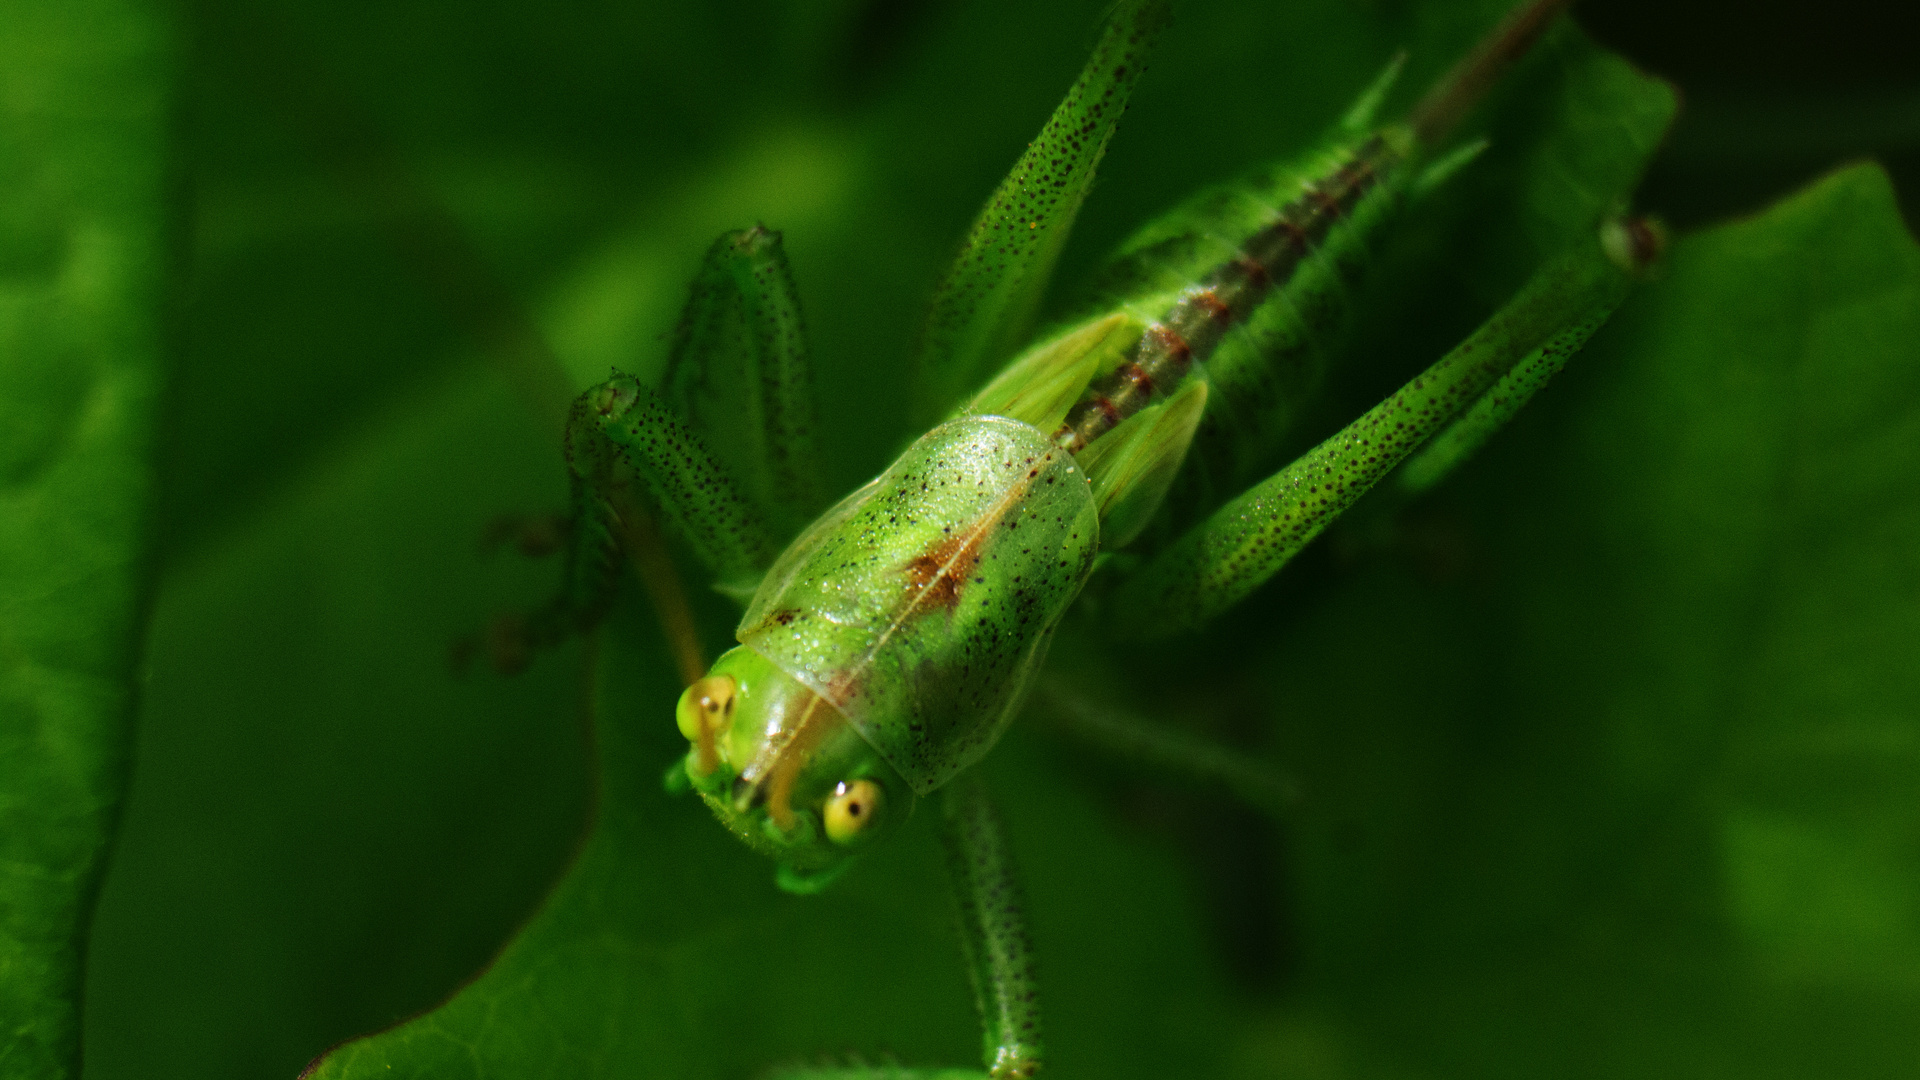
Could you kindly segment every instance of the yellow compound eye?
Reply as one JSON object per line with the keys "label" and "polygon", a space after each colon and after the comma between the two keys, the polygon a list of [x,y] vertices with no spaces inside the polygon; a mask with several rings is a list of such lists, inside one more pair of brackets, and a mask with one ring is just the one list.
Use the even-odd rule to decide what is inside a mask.
{"label": "yellow compound eye", "polygon": [[824,826],[828,838],[838,844],[848,844],[857,839],[880,815],[884,802],[883,790],[877,783],[862,779],[838,784],[824,811]]}
{"label": "yellow compound eye", "polygon": [[711,772],[718,760],[714,736],[729,728],[737,699],[737,682],[731,675],[706,676],[689,685],[682,695],[676,707],[676,721],[680,733],[696,746],[696,768],[703,774]]}

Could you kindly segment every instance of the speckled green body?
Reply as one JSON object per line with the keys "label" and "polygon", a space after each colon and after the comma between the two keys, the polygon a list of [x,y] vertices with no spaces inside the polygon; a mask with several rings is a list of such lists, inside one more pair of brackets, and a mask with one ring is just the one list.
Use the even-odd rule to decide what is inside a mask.
{"label": "speckled green body", "polygon": [[[914,365],[920,406],[947,416],[874,481],[813,520],[774,558],[778,538],[815,509],[803,326],[777,233],[748,229],[716,242],[686,309],[662,403],[624,375],[582,396],[568,443],[577,486],[576,587],[556,609],[590,623],[609,579],[621,488],[643,489],[731,592],[753,593],[735,636],[766,670],[731,652],[699,682],[700,713],[681,716],[691,747],[687,775],[736,827],[790,866],[826,866],[863,840],[822,848],[825,806],[852,780],[887,781],[841,752],[856,732],[914,796],[930,794],[987,753],[1020,707],[1057,625],[1087,582],[1099,551],[1124,545],[1152,522],[1195,526],[1115,585],[1112,629],[1140,637],[1199,624],[1269,576],[1336,514],[1480,396],[1548,332],[1610,307],[1622,273],[1592,249],[1573,257],[1607,286],[1550,275],[1534,291],[1551,301],[1516,334],[1490,323],[1505,347],[1468,365],[1444,362],[1362,420],[1369,432],[1334,439],[1217,514],[1206,516],[1255,469],[1263,473],[1318,385],[1370,253],[1401,207],[1472,155],[1429,160],[1459,112],[1552,18],[1561,0],[1537,0],[1517,11],[1399,124],[1377,125],[1373,117],[1399,69],[1393,62],[1322,141],[1302,155],[1191,198],[1132,237],[1108,264],[1090,309],[1023,351],[1014,348],[1166,11],[1154,0],[1132,0],[1117,11],[1080,78],[983,210],[936,295]],[[1497,392],[1478,439],[1524,394]],[[761,483],[740,485],[733,469],[755,471]]]}
{"label": "speckled green body", "polygon": [[[1100,621],[1115,637],[1149,638],[1199,626],[1248,594],[1421,446],[1431,447],[1412,490],[1444,474],[1496,429],[1596,328],[1660,251],[1657,228],[1613,220],[1548,264],[1492,321],[1385,401],[1277,473],[1271,460],[1321,381],[1369,254],[1400,209],[1472,157],[1473,149],[1432,160],[1461,114],[1555,17],[1566,0],[1530,0],[1493,31],[1399,125],[1372,120],[1399,66],[1394,62],[1320,145],[1295,160],[1199,194],[1138,233],[1112,259],[1090,306],[1023,350],[1051,268],[1166,12],[1159,0],[1122,0],[1080,78],[980,214],[937,293],[913,360],[915,409],[935,425],[871,482],[800,528],[817,511],[803,323],[777,233],[748,229],[716,242],[690,299],[660,400],[623,375],[583,395],[568,431],[577,502],[569,589],[544,626],[584,627],[601,613],[630,494],[647,495],[730,594],[753,589],[733,647],[687,683],[674,717],[690,748],[667,782],[697,792],[727,828],[780,865],[775,881],[792,892],[822,889],[937,790],[962,934],[983,1025],[983,1061],[992,1080],[1027,1080],[1041,1068],[1043,1042],[1024,912],[1007,837],[973,766],[992,749],[1031,691],[1056,629],[1089,580],[1101,550],[1121,547],[1156,521],[1171,527],[1140,555],[1113,558]],[[1135,731],[1114,718],[1103,741],[1215,780],[1276,811],[1292,799],[1291,786],[1222,749]],[[786,1074],[848,1080],[877,1073],[825,1068]],[[1227,501],[1254,471],[1268,478]]]}
{"label": "speckled green body", "polygon": [[[1102,271],[1094,298],[1100,312],[1119,309],[1142,319],[1174,322],[1167,315],[1203,283],[1231,309],[1232,315],[1207,341],[1197,325],[1183,333],[1195,350],[1195,375],[1209,384],[1209,402],[1175,493],[1182,507],[1210,504],[1265,467],[1319,387],[1351,315],[1351,299],[1383,231],[1391,226],[1405,200],[1412,133],[1399,125],[1374,133],[1337,130],[1306,154],[1195,195],[1129,237]],[[1335,188],[1341,204],[1337,212],[1304,192],[1323,192]],[[1365,183],[1338,183],[1356,163],[1365,163]],[[1260,267],[1253,283],[1241,267]],[[1275,229],[1280,220],[1292,224],[1293,232]]]}
{"label": "speckled green body", "polygon": [[1090,485],[1073,458],[1031,425],[1001,417],[966,417],[944,423],[914,443],[883,475],[839,504],[796,539],[767,574],[738,628],[737,638],[834,706],[921,795],[936,789],[987,752],[1007,724],[1044,658],[1052,631],[1086,581],[1098,547],[1099,521]]}

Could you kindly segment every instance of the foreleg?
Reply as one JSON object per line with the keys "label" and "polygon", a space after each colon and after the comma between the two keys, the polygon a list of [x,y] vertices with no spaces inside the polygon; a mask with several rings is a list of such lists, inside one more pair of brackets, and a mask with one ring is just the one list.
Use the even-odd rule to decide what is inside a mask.
{"label": "foreleg", "polygon": [[790,536],[825,507],[816,440],[817,419],[806,332],[798,296],[779,232],[760,226],[721,235],[708,251],[680,319],[661,384],[664,396],[726,463],[781,538]]}
{"label": "foreleg", "polygon": [[619,578],[622,549],[650,530],[645,508],[653,508],[678,531],[721,586],[745,591],[770,562],[775,551],[764,519],[735,485],[726,469],[685,422],[633,377],[616,372],[610,380],[583,393],[573,406],[566,433],[566,453],[571,479],[571,518],[566,534],[566,559],[559,592],[547,605],[528,615],[502,617],[489,628],[484,645],[494,668],[510,672],[523,666],[532,654],[594,627],[609,609]]}
{"label": "foreleg", "polygon": [[498,670],[517,671],[535,653],[594,626],[609,609],[625,549],[656,599],[683,678],[694,679],[705,666],[679,583],[651,525],[657,515],[683,536],[722,590],[744,597],[778,551],[777,539],[790,535],[821,508],[811,375],[798,299],[778,233],[759,226],[723,235],[709,249],[681,317],[663,382],[666,401],[619,371],[575,400],[565,434],[571,485],[570,515],[562,521],[533,517],[504,519],[489,530],[490,543],[513,539],[531,555],[562,545],[567,555],[561,588],[553,600],[534,613],[497,618],[484,637],[456,646],[456,663],[480,646]]}

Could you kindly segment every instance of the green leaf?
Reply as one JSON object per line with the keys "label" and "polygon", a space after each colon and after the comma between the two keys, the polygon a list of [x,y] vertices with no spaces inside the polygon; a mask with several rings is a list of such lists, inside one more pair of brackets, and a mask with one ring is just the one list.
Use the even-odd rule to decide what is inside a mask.
{"label": "green leaf", "polygon": [[1282,729],[1281,756],[1299,766],[1311,809],[1299,836],[1309,993],[1335,1021],[1295,1020],[1342,1047],[1345,1064],[1324,1074],[1882,1076],[1914,1065],[1905,1017],[1920,1003],[1920,671],[1912,662],[1920,593],[1920,250],[1902,228],[1884,173],[1865,165],[1835,174],[1758,217],[1679,241],[1665,280],[1645,286],[1494,451],[1438,516],[1470,568],[1438,582],[1418,576],[1420,545],[1317,596],[1266,653],[1276,678],[1312,671],[1287,704],[1304,721]]}
{"label": "green leaf", "polygon": [[502,510],[557,507],[566,494],[556,432],[542,430],[494,369],[467,361],[429,397],[368,419],[359,435],[312,464],[240,528],[163,577],[152,620],[133,785],[91,944],[86,1066],[96,1076],[291,1076],[330,1044],[426,1008],[484,963],[562,869],[581,834],[588,781],[576,700],[577,650],[561,649],[515,680],[452,674],[450,647],[502,609],[529,607],[551,593],[559,566],[477,551],[487,521]]}
{"label": "green leaf", "polygon": [[87,934],[126,779],[136,654],[147,594],[153,436],[164,366],[168,252],[169,26],[156,5],[116,0],[75,3],[1,2],[0,177],[0,1073],[25,1078],[77,1076],[79,1071],[80,999]]}
{"label": "green leaf", "polygon": [[[796,900],[773,889],[771,867],[723,834],[696,803],[662,794],[656,777],[682,748],[668,720],[676,691],[644,635],[631,624],[601,647],[605,657],[647,656],[648,666],[609,664],[597,697],[598,799],[594,833],[565,880],[497,962],[446,1004],[421,1018],[330,1053],[310,1075],[514,1075],[549,1067],[570,1075],[739,1076],[800,1056],[841,1051],[889,1052],[914,1065],[969,1065],[976,1036],[930,838],[910,834],[823,896]],[[989,761],[1029,875],[1042,962],[1049,1051],[1062,1068],[1109,1076],[1209,1072],[1238,1037],[1220,980],[1206,971],[1195,944],[1199,914],[1179,897],[1179,875],[1164,853],[1142,855],[1081,794],[1050,779],[1032,748],[1013,737]],[[1546,165],[1501,167],[1493,184],[1535,183],[1565,233],[1582,212],[1595,219],[1606,201],[1635,175],[1670,102],[1664,90],[1609,63],[1556,64],[1551,101],[1585,100],[1587,111],[1628,108],[1598,142],[1550,115],[1512,128]],[[1591,190],[1568,180],[1588,175],[1557,152],[1582,146],[1602,164]],[[1580,61],[1590,49],[1575,39],[1562,47]],[[1096,897],[1100,918],[1076,917]],[[1180,987],[1174,1005],[1157,988]]]}
{"label": "green leaf", "polygon": [[[167,537],[131,793],[89,954],[86,1068],[100,1078],[283,1076],[356,1035],[318,1068],[330,1075],[753,1075],[773,1064],[830,1055],[969,1065],[978,1041],[933,843],[922,822],[822,897],[791,898],[693,803],[659,795],[677,687],[637,602],[605,637],[597,766],[581,738],[577,653],[562,651],[513,682],[447,675],[446,646],[496,614],[547,596],[557,567],[474,557],[488,519],[564,501],[558,428],[535,423],[502,376],[491,309],[447,301],[448,283],[478,277],[531,313],[579,388],[621,368],[656,373],[701,254],[719,233],[762,221],[784,233],[815,349],[829,485],[843,492],[879,471],[905,435],[906,358],[954,244],[1097,38],[1104,0],[1045,5],[675,2],[573,8],[335,1],[193,4],[194,305],[163,494]],[[1638,760],[1718,698],[1667,671],[1717,639],[1659,632],[1676,571],[1635,579],[1654,532],[1679,545],[1702,493],[1677,480],[1656,509],[1603,453],[1617,431],[1679,440],[1716,403],[1661,396],[1714,342],[1722,314],[1703,302],[1590,351],[1406,525],[1391,561],[1355,565],[1313,548],[1215,633],[1161,653],[1109,655],[1136,710],[1266,745],[1307,791],[1306,817],[1277,840],[1230,807],[1113,774],[1079,747],[1016,729],[988,762],[1030,881],[1053,1068],[1065,1075],[1471,1075],[1630,1070],[1675,1047],[1668,1070],[1695,1075],[1771,1052],[1805,1076],[1823,1051],[1895,1046],[1913,1011],[1901,994],[1827,981],[1900,921],[1888,888],[1814,894],[1835,882],[1879,882],[1896,838],[1758,812],[1729,834],[1751,882],[1739,922],[1801,949],[1794,984],[1754,965],[1720,900],[1718,825],[1647,808],[1718,796],[1633,770],[1614,782],[1611,694],[1645,682]],[[1671,99],[1624,63],[1564,34],[1474,121],[1494,143],[1383,255],[1359,357],[1312,438],[1336,429],[1477,325],[1586,212],[1631,186]],[[1227,1],[1183,5],[1111,146],[1059,267],[1068,287],[1137,224],[1196,186],[1289,152],[1320,132],[1398,47],[1409,48],[1409,98],[1506,5]],[[1833,558],[1889,598],[1910,571],[1867,533]],[[1859,781],[1847,766],[1789,770],[1807,800],[1837,800]],[[1913,712],[1896,679],[1864,671],[1841,687]],[[1716,438],[1766,440],[1772,420],[1739,413]],[[718,599],[701,611],[711,651],[732,623]],[[1802,266],[1812,241],[1739,261]],[[1779,699],[1834,685],[1800,665]],[[1863,617],[1850,648],[1899,646]],[[1096,636],[1063,634],[1057,654],[1104,650]],[[1656,470],[1674,446],[1654,440],[1634,465]],[[596,833],[580,847],[597,773]],[[1898,236],[1880,210],[1859,231]]]}

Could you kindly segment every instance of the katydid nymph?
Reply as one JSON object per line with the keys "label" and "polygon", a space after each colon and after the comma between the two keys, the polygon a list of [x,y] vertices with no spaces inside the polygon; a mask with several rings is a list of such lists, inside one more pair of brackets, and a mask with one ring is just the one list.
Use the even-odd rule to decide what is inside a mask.
{"label": "katydid nymph", "polygon": [[[1399,122],[1376,122],[1400,66],[1394,59],[1321,144],[1304,156],[1199,195],[1141,231],[1112,260],[1095,300],[1030,343],[1024,340],[1055,260],[1167,13],[1158,0],[1128,0],[1116,10],[1079,80],[981,213],[935,297],[914,362],[924,433],[873,481],[825,507],[814,459],[814,416],[803,323],[779,234],[760,226],[721,237],[707,254],[658,389],[618,372],[576,400],[565,437],[575,499],[564,586],[552,605],[511,625],[514,655],[591,628],[607,608],[634,515],[649,510],[677,531],[720,589],[746,602],[734,646],[688,684],[674,711],[689,750],[668,772],[669,787],[698,794],[725,827],[775,862],[780,887],[803,893],[824,887],[905,821],[920,799],[938,797],[966,953],[982,1016],[986,1071],[995,1078],[1032,1076],[1042,1062],[1037,996],[1009,846],[975,769],[1031,695],[1056,628],[1096,580],[1102,625],[1135,640],[1195,629],[1247,595],[1382,480],[1395,498],[1414,498],[1463,460],[1586,341],[1659,255],[1659,227],[1619,215],[1591,222],[1579,243],[1544,264],[1492,319],[1400,390],[1277,472],[1271,457],[1319,383],[1370,251],[1408,207],[1472,164],[1480,143],[1455,144],[1454,131],[1483,93],[1556,20],[1566,0],[1532,0],[1508,15]],[[1145,734],[1119,741],[1177,756],[1243,794],[1261,770],[1229,753]],[[1229,500],[1185,497],[1263,477]]]}

